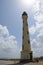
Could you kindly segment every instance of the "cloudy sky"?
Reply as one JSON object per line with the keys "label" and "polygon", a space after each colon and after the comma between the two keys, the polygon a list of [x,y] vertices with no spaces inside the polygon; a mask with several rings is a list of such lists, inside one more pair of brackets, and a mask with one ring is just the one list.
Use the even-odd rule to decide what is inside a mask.
{"label": "cloudy sky", "polygon": [[36,57],[38,57],[43,56],[43,0],[0,0],[0,58],[20,58],[20,53],[22,46],[22,14],[25,10],[27,12],[28,16],[28,26],[29,24],[28,28],[29,27],[30,36],[31,48],[33,52],[33,56]]}

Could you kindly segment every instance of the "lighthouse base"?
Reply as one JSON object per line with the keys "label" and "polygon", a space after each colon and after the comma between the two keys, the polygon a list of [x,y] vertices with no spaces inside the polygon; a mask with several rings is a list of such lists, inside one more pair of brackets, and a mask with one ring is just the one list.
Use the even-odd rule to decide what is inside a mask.
{"label": "lighthouse base", "polygon": [[33,59],[32,52],[28,53],[30,52],[26,52],[22,51],[21,54],[21,58],[20,62],[23,63],[33,62]]}
{"label": "lighthouse base", "polygon": [[22,51],[21,54],[21,60],[25,60],[24,61],[26,60],[31,61],[33,60],[33,57],[32,52]]}

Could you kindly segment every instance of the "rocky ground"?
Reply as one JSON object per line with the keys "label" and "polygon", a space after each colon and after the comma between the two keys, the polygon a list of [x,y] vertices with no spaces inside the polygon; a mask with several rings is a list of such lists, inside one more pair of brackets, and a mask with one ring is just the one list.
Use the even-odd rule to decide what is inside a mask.
{"label": "rocky ground", "polygon": [[36,62],[24,63],[19,63],[12,61],[8,61],[0,60],[0,65],[43,65],[43,61]]}

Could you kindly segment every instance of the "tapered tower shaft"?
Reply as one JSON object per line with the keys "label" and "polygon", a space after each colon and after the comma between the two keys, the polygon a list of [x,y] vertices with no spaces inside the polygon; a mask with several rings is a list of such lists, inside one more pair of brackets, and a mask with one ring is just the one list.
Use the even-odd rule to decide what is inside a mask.
{"label": "tapered tower shaft", "polygon": [[32,55],[30,43],[30,38],[28,28],[28,24],[27,19],[28,21],[28,16],[26,12],[25,11],[22,15],[23,25],[23,29],[22,42],[22,50],[21,55],[21,59],[31,59],[32,57]]}

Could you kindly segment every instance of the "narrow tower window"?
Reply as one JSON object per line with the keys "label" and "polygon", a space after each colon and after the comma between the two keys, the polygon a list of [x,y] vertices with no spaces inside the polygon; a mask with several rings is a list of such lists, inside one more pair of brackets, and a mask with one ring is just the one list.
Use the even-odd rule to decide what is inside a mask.
{"label": "narrow tower window", "polygon": [[24,24],[24,21],[23,22]]}
{"label": "narrow tower window", "polygon": [[23,38],[24,40],[24,35]]}
{"label": "narrow tower window", "polygon": [[22,47],[24,51],[24,44]]}
{"label": "narrow tower window", "polygon": [[24,32],[24,28],[23,26],[23,30]]}
{"label": "narrow tower window", "polygon": [[28,34],[29,34],[28,30],[27,33]]}
{"label": "narrow tower window", "polygon": [[28,40],[28,43],[30,43],[30,40]]}
{"label": "narrow tower window", "polygon": [[27,21],[26,24],[28,27]]}

